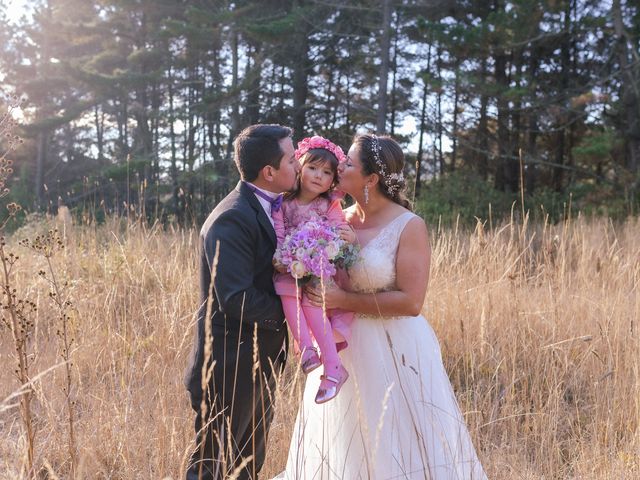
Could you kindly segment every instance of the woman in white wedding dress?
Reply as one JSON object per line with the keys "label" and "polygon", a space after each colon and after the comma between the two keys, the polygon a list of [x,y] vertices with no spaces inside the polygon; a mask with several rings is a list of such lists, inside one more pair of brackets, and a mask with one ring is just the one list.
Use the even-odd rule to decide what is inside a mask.
{"label": "woman in white wedding dress", "polygon": [[[340,355],[350,376],[333,400],[321,405],[315,404],[314,399],[320,380],[317,371],[308,376],[303,399],[292,437],[286,469],[279,477],[289,480],[428,479],[486,479],[485,474],[478,459],[443,365],[438,341],[425,318],[420,315],[428,283],[430,252],[427,230],[423,220],[409,211],[402,193],[405,184],[402,172],[404,158],[401,148],[392,138],[370,135],[356,136],[340,175],[339,188],[352,196],[357,203],[345,212],[361,246],[360,261],[350,270],[351,292],[328,286],[324,297],[327,308],[341,308],[357,312],[348,346]],[[319,292],[309,292],[310,297],[320,304]]]}

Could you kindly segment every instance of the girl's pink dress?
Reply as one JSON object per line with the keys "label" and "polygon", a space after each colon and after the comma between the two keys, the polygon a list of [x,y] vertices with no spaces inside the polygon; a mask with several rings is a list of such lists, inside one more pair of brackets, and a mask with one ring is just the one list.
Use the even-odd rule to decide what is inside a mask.
{"label": "girl's pink dress", "polygon": [[[342,194],[334,192],[329,199],[321,196],[316,197],[313,201],[305,205],[301,204],[297,199],[284,200],[279,211],[272,214],[278,245],[282,243],[287,235],[301,224],[312,219],[319,217],[336,226],[347,225],[341,205]],[[326,312],[333,330],[344,338],[344,342],[338,342],[338,349],[340,350],[346,347],[350,336],[350,329],[354,314],[340,309],[331,309]],[[302,295],[301,289],[296,287],[296,280],[288,273],[282,273],[276,272],[274,276],[274,284],[276,293],[281,296],[301,297],[301,304],[308,305],[307,295]],[[343,284],[346,272],[339,270],[334,279],[338,285]]]}

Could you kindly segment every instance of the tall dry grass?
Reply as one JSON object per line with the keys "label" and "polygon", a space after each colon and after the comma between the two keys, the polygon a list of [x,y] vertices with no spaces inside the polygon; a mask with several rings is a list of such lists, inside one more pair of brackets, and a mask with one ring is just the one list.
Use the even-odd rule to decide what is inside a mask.
{"label": "tall dry grass", "polygon": [[[637,218],[615,225],[605,219],[588,221],[580,219],[554,226],[509,224],[487,232],[480,224],[475,231],[432,230],[433,254],[431,279],[424,312],[440,338],[445,363],[483,464],[492,479],[531,478],[636,478],[640,473],[640,339],[638,320],[640,316],[640,222]],[[75,478],[143,479],[182,478],[193,440],[193,417],[181,379],[192,338],[193,315],[198,303],[196,233],[142,226],[112,219],[105,225],[68,228],[65,249],[52,259],[59,278],[69,280],[68,292],[73,300],[72,396],[75,410],[75,438],[78,448]],[[43,478],[68,478],[70,467],[65,385],[69,382],[61,363],[55,316],[44,279],[37,276],[45,261],[17,245],[19,240],[50,228],[46,221],[32,222],[8,240],[8,246],[22,256],[21,269],[15,273],[16,286],[38,304],[31,349],[33,375],[55,366],[34,382],[33,412],[36,429],[34,462]],[[14,375],[13,345],[5,329],[0,336],[0,479],[25,479],[25,439],[15,398],[7,398],[19,388]],[[272,426],[263,479],[283,469],[301,384],[291,361],[277,391],[277,414]]]}

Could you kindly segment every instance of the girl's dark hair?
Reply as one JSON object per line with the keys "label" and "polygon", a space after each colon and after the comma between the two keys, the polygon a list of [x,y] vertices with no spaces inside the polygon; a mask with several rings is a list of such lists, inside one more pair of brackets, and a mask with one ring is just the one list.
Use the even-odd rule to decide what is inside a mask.
{"label": "girl's dark hair", "polygon": [[[308,164],[314,163],[319,164],[329,163],[333,172],[334,176],[332,183],[328,191],[321,194],[322,197],[329,198],[331,193],[337,184],[338,180],[338,160],[331,152],[323,148],[319,148],[315,149],[311,149],[300,158],[301,168]],[[285,194],[285,199],[294,199],[298,197],[300,193],[300,178],[299,178],[295,188],[291,191]]]}
{"label": "girl's dark hair", "polygon": [[379,146],[379,150],[378,154],[380,161],[384,164],[386,176],[382,174],[381,170],[376,161],[376,155],[374,151],[374,135],[366,134],[361,134],[354,137],[353,143],[358,146],[364,175],[377,174],[379,178],[379,190],[388,198],[407,209],[412,210],[411,204],[404,194],[406,187],[406,183],[405,179],[390,178],[389,175],[394,174],[402,174],[405,163],[404,154],[399,144],[392,138],[388,136],[377,136],[377,143]]}

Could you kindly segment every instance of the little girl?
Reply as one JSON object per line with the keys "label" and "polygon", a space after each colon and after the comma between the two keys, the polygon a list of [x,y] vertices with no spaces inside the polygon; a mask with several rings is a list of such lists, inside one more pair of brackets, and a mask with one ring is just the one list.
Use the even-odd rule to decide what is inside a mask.
{"label": "little girl", "polygon": [[[324,368],[319,389],[315,398],[316,403],[323,403],[335,397],[348,377],[348,373],[342,364],[337,352],[346,347],[349,336],[349,328],[353,318],[353,313],[334,309],[325,314],[322,308],[311,305],[294,278],[281,265],[276,265],[277,272],[274,278],[276,293],[281,296],[284,313],[291,332],[301,351],[301,368],[306,375],[322,364]],[[353,244],[355,240],[355,234],[345,221],[340,202],[341,197],[332,191],[337,182],[338,164],[346,161],[346,157],[340,147],[319,135],[299,141],[295,156],[302,166],[297,189],[285,195],[280,211],[273,213],[273,218],[279,247],[290,232],[303,223],[314,218],[322,218],[338,228],[342,239]],[[313,345],[311,334],[315,338],[321,353],[320,358],[317,350]],[[344,339],[336,345],[334,331]]]}

